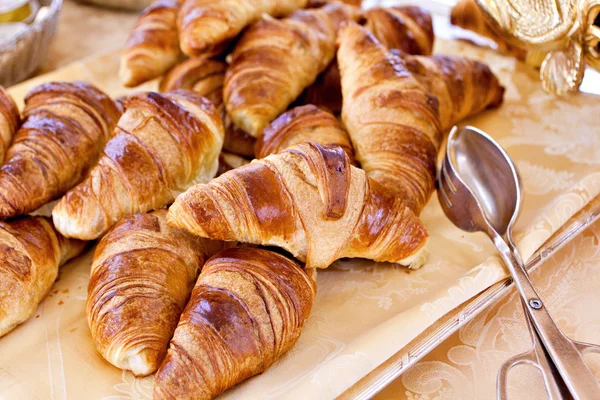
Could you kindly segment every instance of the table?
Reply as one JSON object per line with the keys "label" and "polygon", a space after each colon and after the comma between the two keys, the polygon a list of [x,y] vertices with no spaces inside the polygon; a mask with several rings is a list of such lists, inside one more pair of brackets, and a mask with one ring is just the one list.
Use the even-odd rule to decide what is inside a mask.
{"label": "table", "polygon": [[[499,366],[505,359],[528,348],[529,338],[517,297],[514,292],[510,296],[496,303],[445,341],[434,351],[380,393],[376,398],[421,400],[448,399],[488,399],[494,396],[496,374]],[[542,292],[550,310],[565,333],[578,340],[594,342],[600,342],[600,314],[595,311],[600,303],[600,291],[596,290],[600,285],[600,222],[596,224],[562,250],[534,274],[535,282]],[[120,47],[125,40],[136,17],[135,13],[97,8],[77,3],[72,0],[65,0],[56,37],[47,59],[38,72],[40,74],[54,70],[81,58]],[[531,367],[521,367],[514,370],[509,381],[511,398],[522,398],[525,393],[532,399],[546,398],[540,377]],[[600,356],[589,356],[589,365],[600,379]]]}

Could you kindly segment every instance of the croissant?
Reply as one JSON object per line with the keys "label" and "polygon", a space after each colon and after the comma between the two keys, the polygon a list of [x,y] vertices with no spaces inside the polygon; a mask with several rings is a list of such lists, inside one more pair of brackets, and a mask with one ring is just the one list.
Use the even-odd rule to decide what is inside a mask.
{"label": "croissant", "polygon": [[41,301],[49,291],[58,274],[59,266],[63,264],[80,253],[85,246],[85,242],[65,238],[56,231],[48,218],[40,217],[25,217],[9,222],[0,222],[0,256],[2,260],[0,264],[0,337],[4,335],[32,316]]}
{"label": "croissant", "polygon": [[480,35],[488,38],[492,40],[497,44],[498,50],[506,54],[511,55],[521,60],[525,60],[527,51],[509,43],[500,35],[490,28],[487,22],[484,14],[477,4],[475,0],[458,0],[451,12],[451,24],[474,32]]}
{"label": "croissant", "polygon": [[[419,7],[411,6],[403,6],[391,8],[373,8],[365,12],[366,26],[379,40],[389,48],[394,48],[409,54],[430,54],[433,47],[434,36],[431,16],[427,11]],[[307,88],[301,97],[300,104],[312,104],[328,109],[335,114],[341,113],[343,100],[340,79],[339,67],[335,59],[312,85]]]}
{"label": "croissant", "polygon": [[179,35],[182,51],[189,56],[212,56],[221,53],[229,42],[233,39],[247,26],[259,20],[264,13],[278,18],[290,14],[296,10],[305,7],[308,0],[259,0],[185,0],[178,17]]}
{"label": "croissant", "polygon": [[228,241],[277,246],[289,251],[309,268],[326,268],[337,259],[345,257],[359,257],[399,263],[416,267],[421,265],[428,236],[421,222],[400,199],[375,182],[368,179],[363,171],[352,166],[346,153],[339,147],[323,147],[314,143],[304,143],[225,173],[207,184],[196,185],[178,197],[170,209],[167,218],[171,226],[184,229],[199,236]]}
{"label": "croissant", "polygon": [[221,152],[219,156],[219,164],[216,176],[219,176],[230,170],[237,168],[250,163],[250,161],[246,159],[235,154],[225,152]]}
{"label": "croissant", "polygon": [[296,144],[311,141],[323,145],[340,146],[346,153],[352,163],[354,159],[354,154],[348,134],[337,119],[331,114],[313,105],[307,105],[295,108],[283,114],[274,121],[264,130],[264,134],[257,140],[256,149],[257,158],[263,158],[271,154],[277,153]]}
{"label": "croissant", "polygon": [[340,29],[338,57],[344,101],[342,114],[343,120],[350,135],[357,159],[370,178],[382,184],[389,191],[402,198],[417,215],[422,210],[434,189],[436,169],[436,158],[442,137],[436,97],[428,94],[409,71],[401,58],[391,53],[364,28],[355,23],[349,23]]}
{"label": "croissant", "polygon": [[130,370],[137,376],[144,376],[155,372],[165,357],[168,345],[194,285],[199,272],[207,258],[224,248],[224,243],[195,237],[183,231],[166,226],[166,210],[162,209],[148,214],[138,214],[121,219],[100,241],[95,252],[91,270],[86,309],[89,327],[97,349],[107,361],[119,368]]}
{"label": "croissant", "polygon": [[235,248],[222,251],[211,258],[205,265],[193,290],[191,298],[179,322],[165,360],[156,374],[154,392],[154,398],[165,399],[210,399],[248,378],[261,373],[267,369],[296,343],[310,312],[316,293],[314,270],[304,270],[295,262],[281,255],[264,249],[246,248]]}
{"label": "croissant", "polygon": [[224,135],[223,128],[218,112],[207,99],[188,91],[173,91],[163,95],[151,92],[130,96],[125,102],[126,111],[120,120],[113,136],[106,146],[98,163],[91,171],[86,180],[65,195],[54,208],[52,215],[57,229],[66,236],[84,239],[97,239],[122,217],[161,208],[171,203],[178,194],[196,183],[208,181],[215,176]]}
{"label": "croissant", "polygon": [[370,9],[365,12],[366,26],[381,43],[389,49],[397,49],[409,54],[428,55],[432,52],[434,39],[434,35],[431,15],[423,8],[416,6],[403,6],[399,7],[377,8]]}
{"label": "croissant", "polygon": [[254,158],[254,151],[255,139],[235,126],[227,114],[223,101],[223,85],[227,64],[220,61],[204,58],[192,58],[184,61],[173,68],[164,76],[160,83],[160,91],[164,92],[177,89],[185,89],[193,91],[209,99],[221,113],[225,131],[225,137],[223,145],[223,150],[246,157]]}
{"label": "croissant", "polygon": [[5,90],[1,85],[0,87],[0,164],[3,162],[5,155],[15,133],[21,123],[19,111],[13,99]]}
{"label": "croissant", "polygon": [[177,16],[182,0],[157,0],[145,9],[140,15],[126,43],[121,60],[120,73],[121,80],[125,86],[132,87],[159,76],[176,64],[181,55],[177,26]]}
{"label": "croissant", "polygon": [[4,219],[28,213],[61,196],[85,177],[91,167],[95,164],[119,117],[120,113],[114,102],[102,92],[89,84],[81,82],[63,83],[55,82],[39,86],[28,93],[25,99],[24,121],[15,136],[13,142],[6,155],[6,161],[0,169],[0,218]]}
{"label": "croissant", "polygon": [[429,93],[435,95],[438,100],[441,125],[443,129],[447,130],[463,119],[476,114],[488,108],[496,108],[502,104],[505,89],[488,66],[483,63],[466,58],[453,56],[438,55],[426,57],[420,56],[402,55],[406,64],[406,67],[426,90]]}
{"label": "croissant", "polygon": [[266,126],[286,109],[302,92],[305,88],[314,82],[320,72],[326,68],[335,55],[335,45],[336,29],[340,21],[354,18],[359,14],[355,8],[341,3],[331,3],[321,8],[298,11],[288,18],[282,20],[264,19],[249,27],[242,36],[232,54],[231,64],[226,74],[224,86],[224,97],[227,111],[236,125],[254,137],[258,137]]}

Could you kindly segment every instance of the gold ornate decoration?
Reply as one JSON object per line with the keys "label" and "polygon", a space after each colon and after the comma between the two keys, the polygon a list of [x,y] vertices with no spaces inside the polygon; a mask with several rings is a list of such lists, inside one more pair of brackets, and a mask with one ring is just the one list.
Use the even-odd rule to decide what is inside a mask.
{"label": "gold ornate decoration", "polygon": [[535,54],[545,53],[540,70],[540,75],[544,89],[549,92],[561,95],[576,91],[581,84],[586,64],[592,68],[600,71],[600,0],[477,0],[478,5],[490,19],[490,26],[503,34],[508,41]]}

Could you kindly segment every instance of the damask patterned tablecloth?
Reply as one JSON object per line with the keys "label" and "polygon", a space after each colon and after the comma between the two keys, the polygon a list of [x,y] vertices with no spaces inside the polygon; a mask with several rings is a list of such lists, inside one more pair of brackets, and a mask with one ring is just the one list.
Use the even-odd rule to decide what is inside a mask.
{"label": "damask patterned tablecloth", "polygon": [[[483,235],[469,235],[457,230],[444,216],[434,197],[422,215],[431,235],[429,260],[421,270],[412,271],[402,267],[360,260],[342,261],[319,273],[317,300],[298,344],[268,371],[223,394],[223,398],[253,398],[325,399],[335,397],[407,344],[441,317],[506,276],[505,269],[494,255],[494,249]],[[574,214],[600,193],[600,103],[598,97],[584,94],[559,100],[543,92],[534,71],[512,59],[461,42],[438,39],[435,52],[466,55],[489,63],[507,89],[505,103],[500,109],[487,112],[467,122],[486,131],[499,140],[518,164],[524,181],[525,205],[517,227],[519,247],[526,259]],[[86,398],[129,399],[150,398],[153,377],[138,379],[109,365],[95,351],[85,319],[85,299],[93,248],[63,267],[58,281],[32,318],[0,340],[0,399]],[[12,93],[20,103],[26,91],[37,84],[51,80],[87,80],[116,97],[127,92],[117,81],[118,53],[107,53],[11,88]],[[435,390],[412,385],[405,380],[411,396],[439,395]],[[453,360],[470,360],[468,351],[461,347]],[[154,81],[143,88],[156,88]]]}
{"label": "damask patterned tablecloth", "polygon": [[[531,341],[517,293],[513,289],[509,296],[496,302],[468,323],[376,396],[376,400],[406,399],[411,400],[474,400],[494,398],[497,372],[501,364],[510,357],[530,349]],[[576,340],[600,345],[600,223],[596,223],[574,239],[533,273],[532,278],[552,315],[565,334]],[[541,376],[533,366],[520,366],[512,370],[509,379],[509,399],[547,399]],[[600,380],[600,355],[590,354],[584,358],[592,371]]]}

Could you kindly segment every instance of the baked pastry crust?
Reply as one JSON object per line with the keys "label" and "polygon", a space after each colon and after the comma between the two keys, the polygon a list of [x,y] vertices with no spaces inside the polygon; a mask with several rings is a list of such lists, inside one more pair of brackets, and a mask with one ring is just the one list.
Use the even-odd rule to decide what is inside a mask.
{"label": "baked pastry crust", "polygon": [[121,219],[96,246],[88,290],[86,312],[91,334],[97,349],[104,358],[116,367],[131,371],[137,376],[144,376],[155,372],[165,357],[168,345],[199,273],[206,260],[212,255],[226,247],[224,243],[196,237],[178,229],[169,228],[166,224],[166,210],[162,209],[146,214],[138,214]]}
{"label": "baked pastry crust", "polygon": [[422,264],[428,235],[420,220],[415,216],[399,197],[367,178],[365,172],[352,166],[346,153],[339,147],[323,147],[314,143],[304,143],[228,172],[206,184],[196,185],[178,197],[169,210],[168,222],[171,226],[183,229],[199,236],[220,240],[276,246],[288,251],[311,268],[326,268],[339,258],[358,257],[417,266]]}
{"label": "baked pastry crust", "polygon": [[309,315],[316,293],[313,271],[303,269],[295,262],[279,254],[264,249],[246,248],[235,248],[222,251],[210,259],[203,268],[190,300],[177,327],[165,360],[155,377],[154,398],[167,399],[211,399],[236,384],[267,369],[295,344]]}
{"label": "baked pastry crust", "polygon": [[78,240],[67,239],[55,230],[50,219],[43,217],[24,217],[8,222],[0,222],[0,337],[6,334],[32,316],[38,305],[48,293],[58,274],[59,266],[76,256],[84,249],[86,243]]}
{"label": "baked pastry crust", "polygon": [[177,63],[181,56],[177,26],[177,16],[182,0],[157,0],[145,9],[140,15],[124,47],[119,74],[124,85],[128,87],[135,87],[142,83],[159,76]]}
{"label": "baked pastry crust", "polygon": [[83,182],[65,195],[58,203],[52,213],[54,222],[58,230],[66,236],[89,240],[99,238],[122,217],[133,214],[158,209],[170,204],[178,194],[197,183],[209,181],[215,176],[224,135],[222,123],[218,111],[208,100],[192,92],[181,90],[162,94],[151,92],[138,93],[127,98],[124,103],[126,109],[112,137],[106,146],[98,163]]}
{"label": "baked pastry crust", "polygon": [[28,93],[26,97],[23,123],[17,132],[7,153],[5,162],[0,169],[0,218],[5,219],[32,212],[49,202],[58,198],[84,179],[91,168],[95,165],[119,118],[120,112],[116,105],[106,94],[89,84],[81,82],[53,82],[38,86]]}

